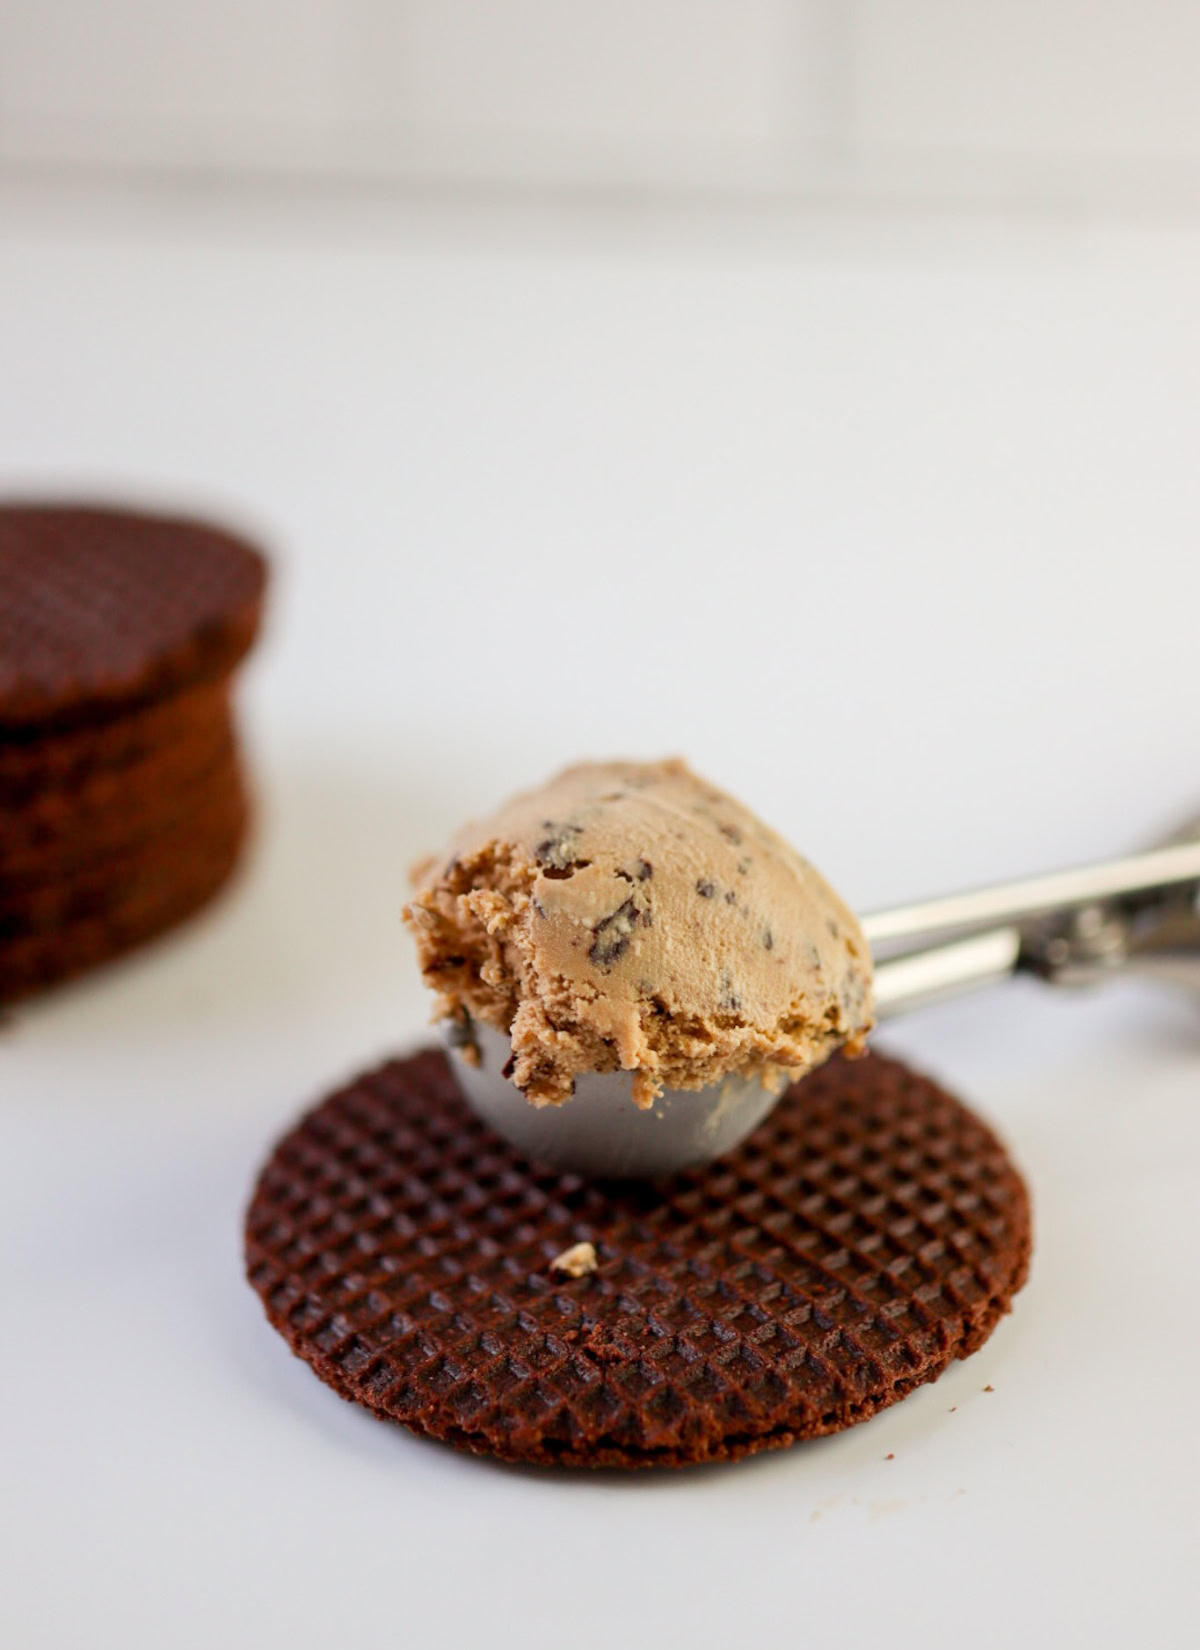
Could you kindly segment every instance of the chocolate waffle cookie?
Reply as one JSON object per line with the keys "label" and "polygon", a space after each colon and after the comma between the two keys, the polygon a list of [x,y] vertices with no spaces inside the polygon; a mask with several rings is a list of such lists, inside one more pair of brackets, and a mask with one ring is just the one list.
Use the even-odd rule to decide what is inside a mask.
{"label": "chocolate waffle cookie", "polygon": [[22,505],[0,506],[0,1000],[9,1000],[112,957],[189,915],[215,893],[235,863],[246,832],[248,807],[231,706],[232,675],[258,632],[266,568],[258,551],[224,531],[196,522],[98,508]]}
{"label": "chocolate waffle cookie", "polygon": [[[890,1058],[835,1059],[786,1093],[763,1125],[728,1159],[653,1186],[589,1183],[526,1163],[465,1106],[442,1054],[432,1051],[376,1069],[315,1107],[280,1141],[258,1180],[245,1223],[246,1270],[272,1324],[328,1385],[382,1417],[475,1452],[522,1463],[630,1467],[723,1461],[844,1429],[890,1405],[984,1343],[1026,1278],[1031,1244],[1030,1208],[1024,1184],[995,1135],[952,1095]],[[554,1269],[554,1259],[579,1242],[594,1245],[597,1269],[573,1279]]]}

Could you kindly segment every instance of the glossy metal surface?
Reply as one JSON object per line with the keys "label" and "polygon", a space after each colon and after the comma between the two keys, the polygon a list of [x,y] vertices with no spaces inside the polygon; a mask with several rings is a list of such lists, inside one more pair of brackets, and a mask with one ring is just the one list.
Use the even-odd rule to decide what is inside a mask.
{"label": "glossy metal surface", "polygon": [[887,945],[928,940],[931,936],[1019,922],[1113,900],[1157,899],[1200,886],[1200,840],[1187,840],[1137,855],[897,908],[864,917],[863,928],[874,952]]}
{"label": "glossy metal surface", "polygon": [[474,1034],[481,1058],[480,1066],[469,1065],[458,1048],[449,1049],[457,1080],[470,1104],[494,1129],[527,1156],[547,1165],[593,1178],[651,1178],[710,1161],[735,1148],[767,1114],[777,1098],[756,1080],[729,1078],[720,1085],[697,1091],[665,1091],[651,1109],[641,1110],[632,1101],[630,1072],[590,1073],[578,1078],[574,1095],[560,1106],[535,1107],[502,1074],[511,1052],[508,1038],[490,1026],[475,1024]]}

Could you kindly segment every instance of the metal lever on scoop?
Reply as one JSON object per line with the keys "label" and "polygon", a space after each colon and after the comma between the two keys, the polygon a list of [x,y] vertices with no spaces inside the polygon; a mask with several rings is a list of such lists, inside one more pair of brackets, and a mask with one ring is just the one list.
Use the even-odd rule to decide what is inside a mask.
{"label": "metal lever on scoop", "polygon": [[874,954],[877,1010],[881,1019],[1024,971],[1063,986],[1092,985],[1119,972],[1132,972],[1200,992],[1200,821],[1195,821],[1164,845],[1140,855],[877,913],[862,920]]}

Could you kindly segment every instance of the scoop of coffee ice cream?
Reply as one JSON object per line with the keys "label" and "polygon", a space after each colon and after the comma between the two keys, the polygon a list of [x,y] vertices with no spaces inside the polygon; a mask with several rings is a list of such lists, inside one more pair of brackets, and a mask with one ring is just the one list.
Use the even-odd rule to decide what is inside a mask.
{"label": "scoop of coffee ice cream", "polygon": [[771,1088],[816,1066],[840,1046],[857,1052],[872,1024],[871,957],[857,920],[815,869],[745,807],[690,771],[682,761],[581,763],[460,831],[446,855],[418,865],[405,919],[415,937],[424,978],[437,994],[435,1017],[452,1019],[469,1047],[471,1020],[481,1020],[511,1035],[511,1080],[535,1105],[564,1101],[581,1071],[630,1070],[637,1102],[648,1107],[662,1088],[699,1089],[733,1074],[758,1076]]}

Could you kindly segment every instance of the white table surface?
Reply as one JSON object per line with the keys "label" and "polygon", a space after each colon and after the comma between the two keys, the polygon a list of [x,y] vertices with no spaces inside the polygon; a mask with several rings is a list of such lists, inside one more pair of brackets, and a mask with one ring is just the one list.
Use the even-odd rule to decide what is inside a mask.
{"label": "white table surface", "polygon": [[1035,1194],[1037,1243],[1032,1281],[985,1349],[891,1411],[839,1438],[728,1468],[627,1478],[508,1470],[412,1439],[341,1402],[286,1352],[240,1275],[239,1215],[268,1143],[331,1083],[422,1037],[423,998],[399,919],[407,863],[468,814],[579,754],[683,752],[786,831],[860,908],[1123,849],[1200,803],[1199,233],[1176,227],[595,217],[322,203],[96,200],[0,195],[0,479],[8,489],[103,492],[216,509],[261,529],[276,553],[270,631],[245,682],[244,707],[264,799],[257,849],[233,895],[170,942],[9,1017],[0,1040],[0,1641],[15,1647],[314,1644],[597,1646],[775,1644],[1192,1646],[1198,1639],[1200,1026],[1195,1004],[1127,986],[1069,1001],[1026,984],[912,1017],[888,1041],[971,1099],[1007,1137]]}

